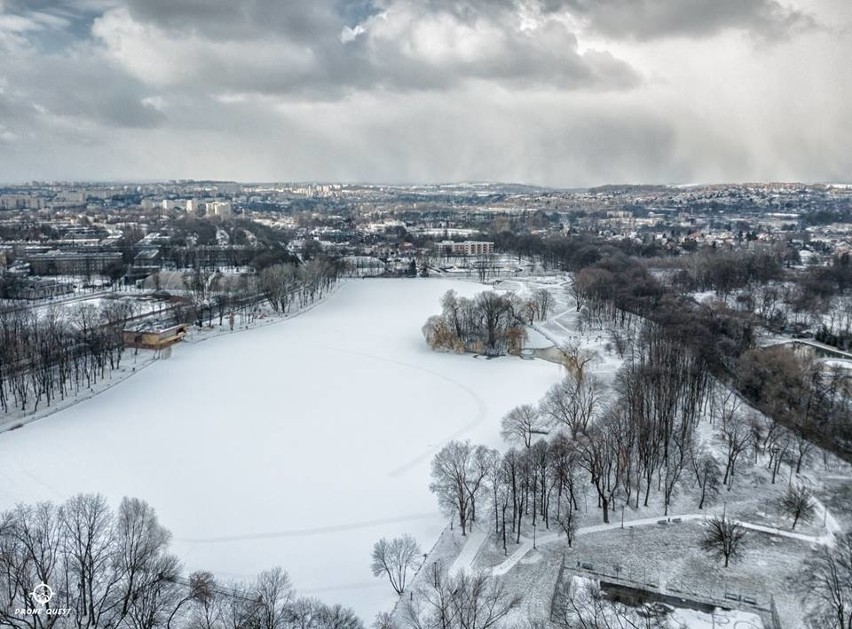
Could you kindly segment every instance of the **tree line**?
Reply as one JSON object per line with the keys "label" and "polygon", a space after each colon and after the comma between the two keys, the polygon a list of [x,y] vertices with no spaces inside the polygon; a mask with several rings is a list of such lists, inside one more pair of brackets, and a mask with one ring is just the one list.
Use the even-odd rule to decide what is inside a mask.
{"label": "tree line", "polygon": [[259,278],[260,290],[276,312],[287,314],[294,305],[298,308],[303,308],[324,295],[343,275],[345,268],[342,260],[316,256],[304,264],[297,265],[292,263],[276,264],[261,270]]}
{"label": "tree line", "polygon": [[[647,506],[652,490],[662,494],[666,514],[680,483],[688,473],[706,488],[699,507],[714,494],[722,480],[721,470],[706,460],[714,460],[696,438],[697,423],[712,394],[708,372],[694,353],[667,338],[656,325],[648,324],[617,377],[614,400],[607,404],[599,378],[574,365],[562,381],[552,387],[538,405],[522,405],[510,411],[502,420],[502,437],[513,446],[505,453],[455,440],[439,452],[432,463],[432,489],[444,511],[455,519],[463,533],[487,508],[493,517],[493,528],[505,548],[513,536],[517,544],[525,521],[549,528],[554,522],[569,534],[576,523],[583,485],[591,485],[603,521],[608,523],[617,501],[631,507]],[[723,481],[733,482],[735,455]]]}
{"label": "tree line", "polygon": [[[351,610],[297,594],[286,572],[279,567],[264,572],[249,582],[219,582],[210,572],[198,571],[183,579],[181,563],[169,550],[171,534],[161,525],[152,507],[139,499],[124,498],[114,511],[102,495],[79,494],[58,505],[54,503],[22,504],[0,515],[0,624],[16,629],[121,629],[152,629],[156,627],[197,629],[362,629],[362,623]],[[41,583],[49,586],[54,594],[42,607],[31,595]]]}
{"label": "tree line", "polygon": [[[765,464],[774,485],[782,462],[798,472],[815,448],[806,436],[762,416],[735,393],[714,380],[699,354],[671,339],[658,325],[646,323],[633,343],[609,393],[594,374],[588,373],[583,360],[565,361],[571,367],[563,380],[552,387],[537,405],[521,405],[511,410],[502,420],[502,436],[512,447],[504,453],[467,442],[452,441],[433,459],[431,488],[442,509],[465,534],[473,521],[492,518],[492,529],[505,550],[512,539],[518,544],[525,521],[529,525],[556,526],[566,533],[571,544],[585,487],[590,487],[604,523],[610,522],[614,508],[621,506],[633,509],[648,507],[651,495],[657,495],[666,516],[675,498],[686,485],[695,490],[696,508],[703,509],[725,489],[732,489],[742,465]],[[792,516],[794,528],[799,518],[808,519],[810,494],[802,491],[803,495],[779,505],[779,510]],[[718,453],[698,437],[698,423],[705,416],[723,447]]]}
{"label": "tree line", "polygon": [[36,411],[41,404],[48,406],[58,399],[62,400],[92,387],[120,365],[124,349],[122,330],[125,320],[132,315],[132,306],[124,300],[111,300],[100,308],[83,303],[64,314],[60,309],[48,309],[42,312],[32,309],[0,310],[0,406],[4,413],[14,409]]}
{"label": "tree line", "polygon": [[[800,356],[790,347],[756,348],[757,329],[778,316],[779,307],[771,285],[752,290],[757,308],[735,308],[720,300],[698,302],[674,290],[675,284],[662,282],[640,263],[619,253],[613,254],[575,273],[571,292],[580,315],[580,325],[609,334],[615,350],[622,356],[629,341],[646,322],[652,322],[665,337],[689,350],[711,375],[739,392],[751,403],[795,435],[802,448],[807,448],[803,440],[812,440],[848,460],[852,460],[852,384],[847,371],[841,368],[829,368],[810,357]],[[775,267],[764,251],[725,257],[725,266],[739,261],[745,270],[739,272],[758,282],[773,276]],[[825,321],[834,321],[843,330],[847,324],[852,326],[852,317],[847,310],[838,306]],[[830,273],[840,287],[845,265],[837,260],[831,268],[813,270],[817,274]],[[834,299],[844,299],[842,293]]]}

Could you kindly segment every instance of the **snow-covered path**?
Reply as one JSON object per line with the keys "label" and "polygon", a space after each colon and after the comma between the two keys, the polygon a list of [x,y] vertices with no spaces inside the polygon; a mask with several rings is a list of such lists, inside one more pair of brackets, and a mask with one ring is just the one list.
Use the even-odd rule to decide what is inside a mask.
{"label": "snow-covered path", "polygon": [[[745,528],[778,536],[822,545],[833,543],[834,533],[830,528],[825,535],[817,536],[807,535],[751,523],[739,520],[732,520]],[[628,528],[661,524],[665,521],[665,526],[676,526],[678,522],[700,520],[706,519],[710,515],[719,515],[710,513],[696,514],[673,515],[666,517],[653,517],[624,521],[624,527]],[[505,574],[518,564],[533,548],[533,541],[522,535],[522,543],[511,556],[501,563],[491,569],[492,576],[500,576]],[[575,532],[577,536],[621,528],[620,522],[594,525],[580,528]],[[537,536],[536,541],[536,547],[542,545],[549,544],[565,538],[564,534],[556,532]]]}
{"label": "snow-covered path", "polygon": [[449,569],[449,574],[456,574],[459,570],[463,571],[470,572],[473,563],[479,551],[488,538],[488,532],[485,527],[477,526],[469,532],[467,539],[463,548]]}

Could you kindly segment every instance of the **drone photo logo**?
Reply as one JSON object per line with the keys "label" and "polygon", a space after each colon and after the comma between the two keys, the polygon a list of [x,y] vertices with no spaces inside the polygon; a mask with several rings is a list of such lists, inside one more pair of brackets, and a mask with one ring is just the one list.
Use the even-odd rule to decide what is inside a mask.
{"label": "drone photo logo", "polygon": [[50,586],[45,583],[41,583],[35,587],[27,597],[33,601],[34,606],[16,609],[14,614],[22,616],[36,616],[42,614],[49,616],[68,616],[71,612],[71,608],[48,608],[47,605],[55,597],[55,592]]}
{"label": "drone photo logo", "polygon": [[44,608],[51,599],[53,598],[54,594],[53,590],[46,584],[42,583],[34,588],[34,589],[30,596],[35,603],[41,607]]}

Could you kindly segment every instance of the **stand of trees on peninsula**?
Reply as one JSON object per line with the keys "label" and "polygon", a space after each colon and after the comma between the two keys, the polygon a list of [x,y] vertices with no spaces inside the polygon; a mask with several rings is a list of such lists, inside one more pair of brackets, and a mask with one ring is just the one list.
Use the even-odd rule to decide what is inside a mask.
{"label": "stand of trees on peninsula", "polygon": [[490,290],[480,293],[471,299],[459,296],[451,289],[441,299],[442,314],[430,317],[423,328],[423,334],[432,349],[448,351],[482,353],[491,356],[520,351],[526,338],[525,325],[548,318],[553,302],[552,296],[546,289],[537,290],[529,299],[524,300],[511,293],[503,295]]}
{"label": "stand of trees on peninsula", "polygon": [[[171,533],[160,524],[154,510],[143,500],[124,498],[116,511],[112,509],[102,495],[80,494],[59,505],[53,503],[23,504],[0,514],[0,625],[16,629],[153,629],[157,627],[180,629],[362,629],[363,625],[350,609],[297,595],[286,572],[278,567],[264,572],[251,582],[219,582],[210,572],[198,571],[183,579],[180,562],[169,551]],[[41,584],[49,585],[54,595],[40,608],[30,595]],[[26,613],[37,608],[39,613]]]}

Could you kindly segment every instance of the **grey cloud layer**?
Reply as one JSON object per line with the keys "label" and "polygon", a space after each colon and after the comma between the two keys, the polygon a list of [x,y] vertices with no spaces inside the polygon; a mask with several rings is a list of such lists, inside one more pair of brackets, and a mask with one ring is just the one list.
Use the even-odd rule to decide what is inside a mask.
{"label": "grey cloud layer", "polygon": [[620,38],[627,37],[641,40],[677,36],[708,36],[730,28],[744,30],[769,39],[783,38],[799,30],[809,28],[815,25],[813,17],[803,12],[785,6],[774,0],[543,0],[553,6],[560,5],[586,18],[593,29],[610,36]]}
{"label": "grey cloud layer", "polygon": [[[767,0],[0,0],[0,174],[19,177],[206,177],[385,180],[513,179],[561,186],[626,181],[803,177],[829,178],[852,169],[846,145],[852,141],[852,122],[842,116],[852,81],[843,53],[850,40],[833,41],[808,28],[817,21],[805,9],[840,0],[800,0],[798,9]],[[824,90],[800,89],[788,68],[797,55],[817,63],[835,58],[837,69],[825,73]],[[754,37],[773,44],[717,61],[717,50],[731,51]],[[767,101],[757,85],[769,76],[785,87]],[[811,37],[815,48],[794,48],[798,37]],[[788,111],[791,99],[800,104],[794,117]],[[813,74],[806,63],[800,75]]]}
{"label": "grey cloud layer", "polygon": [[[339,97],[351,91],[379,87],[386,89],[443,89],[468,79],[503,81],[515,85],[551,85],[560,89],[623,88],[635,85],[640,77],[627,63],[604,53],[579,54],[576,35],[562,22],[546,18],[535,29],[522,26],[520,3],[497,0],[485,3],[408,0],[387,0],[344,4],[330,0],[306,0],[287,2],[260,0],[236,3],[229,0],[188,0],[178,3],[166,0],[128,0],[127,12],[108,15],[94,31],[112,51],[119,50],[134,33],[129,24],[154,29],[143,34],[155,41],[171,40],[163,45],[195,64],[193,77],[225,91],[279,94],[306,92],[313,96]],[[264,53],[277,47],[281,50],[275,57]]]}

